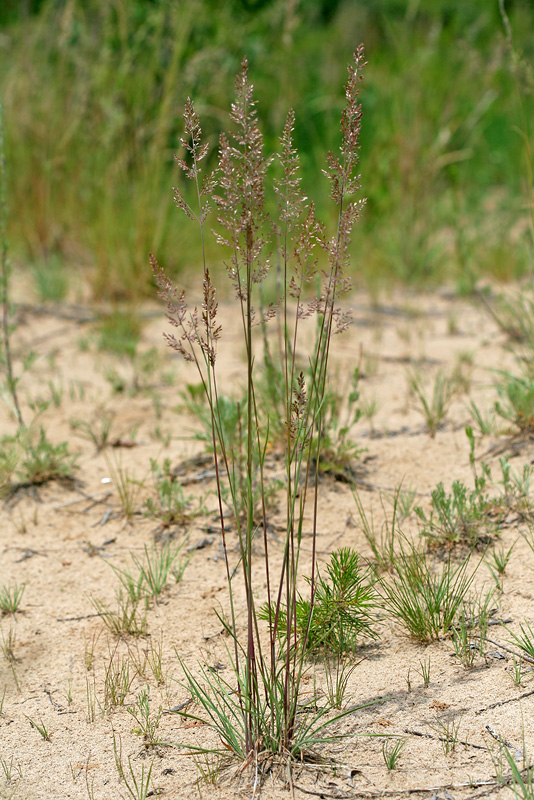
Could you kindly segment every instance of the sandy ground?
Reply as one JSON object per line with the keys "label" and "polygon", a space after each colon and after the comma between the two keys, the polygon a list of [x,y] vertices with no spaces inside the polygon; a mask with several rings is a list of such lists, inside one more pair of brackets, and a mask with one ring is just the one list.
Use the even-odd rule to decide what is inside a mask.
{"label": "sandy ground", "polygon": [[[499,737],[521,761],[520,751],[534,752],[534,685],[527,670],[520,686],[512,681],[510,632],[532,619],[534,555],[519,534],[514,514],[499,533],[505,550],[517,539],[504,579],[504,591],[494,596],[492,642],[469,670],[460,663],[449,638],[424,646],[412,641],[396,622],[378,611],[377,640],[354,654],[358,663],[349,680],[344,704],[350,712],[332,728],[344,737],[322,751],[335,765],[295,765],[290,788],[282,768],[274,769],[256,789],[239,765],[219,771],[214,785],[204,780],[182,744],[217,745],[211,733],[174,714],[162,713],[156,736],[163,744],[146,748],[128,709],[149,684],[151,718],[187,700],[180,660],[194,671],[199,663],[229,672],[228,645],[215,609],[227,606],[225,567],[220,555],[210,462],[202,461],[203,445],[191,437],[197,423],[179,407],[182,387],[197,380],[193,371],[162,344],[163,309],[147,307],[140,351],[157,348],[152,375],[136,370],[128,361],[97,352],[90,322],[74,313],[22,309],[13,342],[17,357],[31,346],[40,356],[19,385],[26,418],[31,419],[30,400],[51,398],[50,380],[61,395],[38,418],[52,442],[66,441],[78,457],[75,481],[20,489],[0,507],[0,585],[26,584],[19,613],[0,617],[3,647],[0,656],[0,799],[89,798],[100,800],[130,796],[115,767],[114,736],[128,778],[152,767],[150,796],[173,798],[289,797],[414,797],[454,798],[511,796],[510,789],[493,784],[499,765]],[[448,489],[454,479],[474,484],[464,426],[472,422],[466,404],[472,398],[483,412],[494,407],[498,369],[514,367],[506,338],[483,308],[448,296],[398,296],[375,306],[363,295],[353,298],[356,324],[335,341],[333,373],[342,379],[361,363],[361,401],[378,404],[375,416],[360,419],[351,434],[365,450],[355,466],[359,496],[379,530],[393,490],[401,483],[418,491],[417,502],[428,510],[430,491],[442,480]],[[190,561],[180,583],[172,580],[159,601],[148,608],[146,636],[116,640],[95,611],[94,600],[114,606],[119,580],[111,567],[124,568],[164,533],[189,549]],[[371,559],[350,484],[328,477],[320,484],[319,559],[323,564],[333,549],[349,545]],[[429,381],[440,367],[452,370],[463,359],[469,395],[457,395],[436,438],[429,437],[417,400],[408,394],[407,368],[415,364]],[[149,459],[167,458],[178,471],[193,510],[202,501],[205,512],[163,532],[157,522],[142,514],[144,501],[154,495]],[[534,461],[534,444],[512,440],[502,424],[501,436],[477,438],[477,453],[498,473],[498,456],[507,453],[515,470]],[[232,308],[222,308],[224,335],[219,370],[228,389],[243,379],[244,365]],[[70,426],[74,418],[94,425],[107,411],[114,414],[111,438],[117,446],[100,452]],[[131,683],[122,705],[106,709],[105,674],[128,661]],[[132,521],[124,520],[117,490],[116,470],[135,478]],[[397,767],[387,770],[382,750],[387,735],[406,738]],[[280,563],[280,541],[275,532],[284,514],[275,508],[270,542],[273,563]],[[324,687],[324,664],[311,664],[306,686]],[[124,379],[125,391],[115,394],[107,375],[112,369]],[[494,583],[484,563],[477,572],[477,589]],[[0,433],[13,433],[16,424],[6,411],[0,419]],[[262,547],[257,547],[257,592],[263,592]],[[419,531],[413,512],[401,525],[408,536]],[[420,663],[430,664],[430,684],[425,688]],[[458,727],[456,746],[439,740]],[[161,651],[162,676],[149,665]],[[6,645],[11,641],[14,660],[6,659]],[[45,726],[50,735],[45,741],[37,726]]]}

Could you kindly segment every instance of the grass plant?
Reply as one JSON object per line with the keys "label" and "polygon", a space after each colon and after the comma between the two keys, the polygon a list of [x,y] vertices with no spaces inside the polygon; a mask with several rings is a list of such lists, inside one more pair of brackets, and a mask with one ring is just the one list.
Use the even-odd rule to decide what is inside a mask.
{"label": "grass plant", "polygon": [[431,667],[431,663],[430,658],[420,661],[420,668],[418,671],[421,676],[423,680],[423,684],[424,688],[428,688],[430,684]]}
{"label": "grass plant", "polygon": [[445,419],[451,402],[457,391],[457,385],[453,377],[446,374],[443,370],[439,370],[435,378],[430,395],[424,387],[421,375],[416,372],[408,373],[408,382],[410,390],[418,399],[420,403],[419,411],[423,414],[429,435],[433,438]]}
{"label": "grass plant", "polygon": [[401,498],[401,489],[400,485],[392,497],[392,515],[387,514],[384,497],[381,495],[380,499],[384,516],[384,520],[379,533],[376,529],[372,510],[368,515],[365,510],[358,493],[354,490],[353,495],[362,526],[362,531],[372,551],[374,559],[379,570],[384,571],[390,571],[395,563],[396,545],[397,537],[400,532],[397,525],[397,520]]}
{"label": "grass plant", "polygon": [[498,550],[495,546],[489,556],[484,560],[494,579],[497,589],[502,592],[503,588],[504,575],[510,559],[513,550],[517,542],[517,540],[505,551],[504,545],[501,545]]}
{"label": "grass plant", "polygon": [[110,459],[106,458],[107,467],[119,498],[119,502],[124,518],[130,524],[138,511],[138,500],[141,487],[144,481],[140,481],[132,477],[128,470],[123,467],[120,459]]}
{"label": "grass plant", "polygon": [[150,763],[147,770],[144,763],[141,764],[140,774],[135,770],[130,756],[125,767],[122,755],[122,743],[119,736],[119,742],[117,745],[117,737],[113,731],[113,741],[115,764],[119,778],[124,784],[132,800],[145,800],[150,794],[151,777],[154,764],[154,758]]}
{"label": "grass plant", "polygon": [[525,668],[522,659],[515,656],[512,657],[512,664],[507,669],[507,671],[510,676],[512,681],[515,686],[522,686],[524,681],[525,675],[532,672],[532,668]]}
{"label": "grass plant", "polygon": [[172,472],[170,459],[166,458],[160,466],[155,459],[151,459],[151,469],[155,495],[147,499],[144,504],[144,512],[147,517],[157,520],[163,529],[184,523],[195,513],[191,508],[193,498],[185,495],[182,486]]}
{"label": "grass plant", "polygon": [[453,628],[452,637],[455,655],[460,659],[462,664],[467,670],[474,666],[478,653],[478,647],[476,643],[471,640],[470,633],[465,617],[462,616],[457,625]]}
{"label": "grass plant", "polygon": [[6,585],[0,586],[0,612],[3,614],[15,614],[19,609],[26,586],[26,584],[17,585],[16,583],[12,585]]}
{"label": "grass plant", "polygon": [[129,694],[134,677],[130,671],[130,662],[127,656],[118,657],[116,647],[114,652],[110,654],[109,662],[106,665],[105,669],[104,688],[103,709],[107,710],[122,706],[124,706],[128,694]]}
{"label": "grass plant", "polygon": [[462,721],[460,716],[454,714],[437,720],[431,727],[438,735],[443,747],[444,754],[449,755],[454,752],[459,739],[459,729]]}
{"label": "grass plant", "polygon": [[77,460],[77,456],[70,454],[66,442],[55,445],[49,441],[42,426],[38,430],[33,426],[28,427],[20,427],[14,435],[4,436],[2,440],[3,452],[0,456],[0,491],[7,495],[21,485],[41,485],[54,480],[71,479]]}
{"label": "grass plant", "polygon": [[169,575],[173,574],[177,583],[176,570],[178,570],[181,578],[189,560],[185,559],[177,566],[175,565],[179,555],[184,547],[186,539],[179,544],[173,544],[170,540],[160,546],[154,543],[150,547],[144,546],[144,558],[140,558],[134,554],[129,554],[135,569],[127,567],[122,569],[109,564],[119,579],[129,601],[133,604],[137,604],[144,599],[158,599],[168,584]]}
{"label": "grass plant", "polygon": [[482,436],[487,436],[492,435],[495,431],[495,415],[491,412],[483,412],[472,399],[467,407],[467,409],[477,429]]}
{"label": "grass plant", "polygon": [[166,681],[166,673],[163,666],[163,636],[156,643],[151,637],[147,654],[147,658],[152,674],[158,685],[164,685]]}
{"label": "grass plant", "polygon": [[353,371],[348,387],[338,380],[332,380],[325,394],[322,413],[321,448],[319,467],[322,472],[329,473],[350,480],[352,464],[358,460],[364,449],[351,437],[352,429],[362,416],[359,388],[359,367]]}
{"label": "grass plant", "polygon": [[395,770],[407,741],[407,738],[400,738],[395,741],[388,739],[384,740],[382,747],[382,752],[385,764],[388,770],[389,771]]}
{"label": "grass plant", "polygon": [[80,419],[72,419],[70,422],[71,429],[79,436],[84,439],[93,443],[97,451],[100,452],[106,448],[110,443],[111,431],[114,421],[115,415],[100,409],[96,411],[96,421],[92,423],[86,420]]}
{"label": "grass plant", "polygon": [[461,613],[463,604],[471,587],[476,570],[470,570],[470,558],[466,557],[456,565],[449,558],[441,567],[435,568],[425,548],[403,541],[396,552],[394,571],[388,576],[381,579],[381,591],[388,611],[414,639],[423,643],[432,641],[450,632],[456,620]]}
{"label": "grass plant", "polygon": [[[246,59],[236,79],[236,98],[230,114],[234,132],[220,139],[218,174],[199,174],[209,146],[202,142],[200,124],[190,99],[184,112],[186,135],[182,142],[186,157],[178,163],[192,183],[196,197],[194,208],[180,192],[174,193],[178,206],[200,227],[204,268],[202,310],[188,308],[184,292],[176,290],[152,257],[153,270],[176,334],[166,334],[167,343],[197,369],[209,413],[229,602],[227,629],[230,635],[232,668],[229,679],[201,667],[198,677],[182,663],[186,685],[200,708],[197,716],[215,730],[223,748],[245,762],[265,752],[303,758],[311,745],[333,738],[327,729],[332,717],[312,703],[301,713],[301,684],[319,581],[316,570],[319,476],[327,379],[332,337],[347,328],[348,318],[337,306],[337,297],[349,287],[342,272],[347,264],[350,233],[363,204],[349,199],[360,187],[355,172],[362,112],[357,100],[363,64],[363,47],[359,47],[349,68],[340,150],[327,154],[326,172],[339,223],[333,238],[328,239],[300,188],[298,156],[293,143],[294,112],[288,114],[280,142],[279,169],[274,185],[279,205],[276,226],[268,220],[264,199],[269,160],[265,155]],[[274,231],[278,235],[280,295],[272,307],[263,309],[263,320],[279,312],[279,357],[284,414],[285,511],[286,523],[281,571],[273,573],[267,514],[265,464],[268,440],[259,415],[254,349],[263,301],[256,293],[268,274],[270,245],[265,237]],[[206,261],[206,231],[211,202],[217,206],[217,244],[230,250],[225,266],[237,299],[246,356],[245,402],[239,407],[238,423],[242,444],[237,452],[230,447],[224,433],[216,347],[222,331],[218,320],[216,290]],[[308,511],[312,514],[308,621],[303,632],[296,619],[298,601],[297,578],[301,568],[301,543]],[[262,537],[267,616],[266,631],[262,635],[253,566],[255,538]],[[309,356],[310,372],[305,374],[295,356],[302,338],[309,342],[306,319],[315,316],[315,343]],[[230,550],[223,504],[225,486],[234,511],[238,548],[237,563]],[[234,584],[240,575],[246,599],[246,618],[243,630],[236,614]],[[321,277],[317,270],[316,249],[323,250],[330,265]],[[255,481],[260,493],[259,520],[255,513]],[[319,286],[318,295],[309,299],[308,290],[315,281]]]}
{"label": "grass plant", "polygon": [[38,721],[31,718],[27,717],[31,727],[38,731],[41,736],[43,740],[49,742],[51,739],[51,732],[46,724],[40,718]]}
{"label": "grass plant", "polygon": [[521,435],[534,435],[534,377],[523,375],[516,376],[509,373],[504,373],[502,381],[497,388],[501,399],[495,403],[495,410],[498,415],[516,427]]}
{"label": "grass plant", "polygon": [[127,710],[134,720],[136,724],[132,730],[135,734],[142,737],[146,747],[157,745],[158,741],[156,734],[160,723],[162,712],[161,705],[155,714],[151,714],[150,703],[150,687],[148,686],[138,693],[135,703],[128,706]]}
{"label": "grass plant", "polygon": [[504,747],[504,756],[510,768],[511,776],[508,782],[516,800],[534,800],[534,766],[531,765],[521,770],[515,760],[513,755],[508,748]]}
{"label": "grass plant", "polygon": [[520,624],[520,634],[516,634],[510,631],[512,638],[512,643],[519,646],[520,650],[527,655],[530,660],[534,659],[534,631],[529,623]]}
{"label": "grass plant", "polygon": [[521,505],[528,511],[529,498],[534,471],[534,467],[530,464],[524,464],[522,470],[514,470],[509,463],[509,457],[505,456],[498,459],[501,471],[502,477],[500,482],[503,488],[503,492],[508,502],[518,509]]}
{"label": "grass plant", "polygon": [[342,709],[345,704],[348,684],[350,678],[360,662],[354,663],[337,653],[335,654],[327,654],[324,660],[325,668],[326,695],[332,708],[338,709]]}
{"label": "grass plant", "polygon": [[117,610],[112,610],[104,603],[96,598],[91,599],[92,604],[107,629],[114,635],[120,638],[128,636],[139,637],[145,635],[147,627],[146,614],[143,613],[140,602],[135,602],[131,600],[129,596],[121,591],[118,591],[116,599]]}

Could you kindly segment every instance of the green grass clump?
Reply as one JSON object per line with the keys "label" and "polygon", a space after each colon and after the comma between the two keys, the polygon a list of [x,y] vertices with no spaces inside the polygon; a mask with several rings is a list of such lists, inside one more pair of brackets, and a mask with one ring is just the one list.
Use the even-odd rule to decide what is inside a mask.
{"label": "green grass clump", "polygon": [[0,611],[4,614],[15,614],[19,609],[26,585],[26,584],[19,585],[15,583],[13,586],[9,585],[0,586]]}
{"label": "green grass clump", "polygon": [[193,498],[184,494],[183,488],[179,481],[172,472],[170,459],[165,459],[161,468],[155,459],[151,459],[151,468],[154,486],[154,496],[150,497],[145,501],[144,508],[145,516],[157,520],[163,529],[182,524],[193,516],[192,503]]}
{"label": "green grass clump", "polygon": [[526,376],[513,376],[507,373],[503,378],[503,382],[497,387],[501,400],[495,403],[495,410],[500,417],[513,424],[521,434],[530,436],[534,435],[534,378]]}
{"label": "green grass clump", "polygon": [[423,643],[430,642],[450,632],[463,607],[464,602],[474,579],[475,571],[469,569],[470,560],[469,556],[454,566],[450,558],[442,565],[436,568],[432,563],[428,554],[424,549],[405,542],[397,552],[394,570],[389,577],[381,579],[381,589],[386,606],[390,613],[414,639]]}
{"label": "green grass clump", "polygon": [[452,400],[457,392],[457,385],[453,377],[446,374],[441,370],[436,375],[430,394],[424,389],[421,376],[415,372],[408,374],[408,381],[411,392],[417,397],[420,403],[419,411],[423,414],[430,437],[434,438],[445,419]]}

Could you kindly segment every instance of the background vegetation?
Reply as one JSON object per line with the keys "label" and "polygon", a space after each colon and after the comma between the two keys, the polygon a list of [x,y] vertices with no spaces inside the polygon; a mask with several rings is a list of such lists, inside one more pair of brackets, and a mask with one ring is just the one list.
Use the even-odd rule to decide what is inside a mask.
{"label": "background vegetation", "polygon": [[302,155],[304,178],[322,215],[328,215],[328,183],[319,177],[326,150],[335,146],[346,64],[358,42],[364,41],[369,64],[362,93],[363,111],[361,170],[368,205],[353,244],[353,276],[373,285],[400,281],[426,285],[451,280],[459,290],[469,291],[481,274],[505,280],[526,274],[532,254],[529,208],[533,191],[527,165],[528,120],[533,118],[534,9],[529,0],[505,0],[516,50],[512,52],[497,0],[229,0],[27,0],[6,2],[0,9],[0,93],[4,106],[10,206],[9,239],[13,261],[32,270],[42,298],[62,299],[74,274],[88,278],[94,298],[135,299],[149,290],[148,251],[155,252],[168,274],[196,268],[194,225],[190,231],[174,207],[171,187],[182,182],[173,155],[181,155],[182,112],[186,96],[192,96],[215,161],[219,133],[225,126],[241,57],[246,53],[260,105],[259,113],[269,150],[275,149],[289,105],[296,110],[295,141]]}

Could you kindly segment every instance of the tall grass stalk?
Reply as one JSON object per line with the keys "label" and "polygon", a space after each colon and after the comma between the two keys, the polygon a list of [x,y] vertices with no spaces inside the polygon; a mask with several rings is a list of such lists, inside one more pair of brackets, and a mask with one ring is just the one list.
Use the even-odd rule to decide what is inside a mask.
{"label": "tall grass stalk", "polygon": [[9,294],[9,270],[7,250],[7,183],[2,102],[0,98],[0,247],[1,251],[0,258],[1,269],[0,278],[0,288],[2,308],[2,326],[4,355],[7,377],[7,388],[19,426],[24,428],[24,424],[17,395],[17,382],[14,376],[11,353],[10,338],[10,328],[9,315],[10,311]]}
{"label": "tall grass stalk", "polygon": [[[265,155],[246,58],[236,79],[236,98],[230,116],[235,132],[221,136],[218,173],[199,177],[208,146],[202,143],[200,123],[190,99],[184,113],[186,137],[181,142],[189,158],[178,163],[196,188],[197,206],[194,210],[177,189],[174,196],[179,207],[199,225],[204,266],[202,310],[188,308],[184,292],[176,290],[151,255],[153,271],[177,335],[164,334],[169,345],[197,368],[210,411],[221,530],[229,594],[228,628],[233,644],[233,676],[225,682],[205,671],[198,679],[184,666],[187,685],[200,705],[206,722],[217,731],[225,747],[244,760],[263,751],[300,755],[312,744],[325,739],[325,711],[301,714],[299,693],[305,666],[306,645],[313,614],[316,585],[316,541],[318,526],[318,477],[323,409],[332,336],[348,327],[349,316],[336,305],[339,296],[349,288],[343,272],[347,264],[350,233],[364,202],[348,200],[361,187],[355,174],[362,111],[357,99],[364,59],[362,45],[356,51],[346,87],[346,105],[341,118],[342,141],[339,154],[328,153],[325,174],[331,183],[331,197],[337,208],[337,231],[329,240],[300,187],[298,154],[293,145],[294,112],[289,111],[280,141],[279,177],[273,181],[278,200],[278,220],[268,220],[264,202],[267,172],[272,160]],[[256,338],[261,344],[262,328],[258,324],[280,312],[279,360],[282,377],[286,498],[286,529],[281,570],[273,574],[267,515],[265,467],[268,435],[260,421],[254,353]],[[215,288],[205,261],[206,221],[213,201],[217,208],[217,243],[230,252],[225,266],[236,295],[246,355],[246,400],[241,410],[245,457],[237,457],[224,434],[216,347],[221,334]],[[297,588],[305,515],[311,506],[310,616],[303,636],[297,627]],[[276,302],[259,315],[261,286],[270,268],[269,253],[277,247],[279,252],[281,293]],[[304,320],[316,316],[316,336],[306,376],[297,364],[296,353],[308,335]],[[239,556],[235,565],[222,503],[226,487],[233,505]],[[266,596],[259,597],[255,585],[262,582],[253,565],[254,540],[263,537]],[[247,604],[244,632],[238,619],[235,584],[240,574]],[[316,247],[325,251],[330,267],[321,274],[317,270]],[[261,493],[260,523],[255,522],[255,482],[257,475]],[[259,608],[267,601],[267,635],[261,635]],[[309,284],[319,286],[316,296],[309,299]]]}

